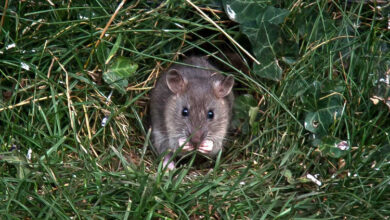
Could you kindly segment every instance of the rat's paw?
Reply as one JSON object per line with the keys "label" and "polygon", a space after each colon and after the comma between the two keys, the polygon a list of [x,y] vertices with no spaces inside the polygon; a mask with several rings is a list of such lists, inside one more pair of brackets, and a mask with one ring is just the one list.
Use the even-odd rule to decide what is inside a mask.
{"label": "rat's paw", "polygon": [[199,145],[198,151],[204,154],[210,154],[208,153],[212,152],[213,148],[213,142],[209,140],[205,140],[205,142],[204,140],[200,146]]}
{"label": "rat's paw", "polygon": [[[168,161],[170,160],[171,156],[167,155],[164,157],[163,166],[164,169],[166,166],[167,170],[171,170],[175,169],[175,165],[173,161],[170,162]],[[168,163],[169,162],[169,165]]]}
{"label": "rat's paw", "polygon": [[187,139],[183,138],[180,138],[179,141],[179,145],[180,147],[183,146],[182,150],[185,151],[193,151],[194,149],[194,148],[188,141],[186,144]]}
{"label": "rat's paw", "polygon": [[190,145],[186,145],[181,149],[184,151],[192,151],[195,149]]}

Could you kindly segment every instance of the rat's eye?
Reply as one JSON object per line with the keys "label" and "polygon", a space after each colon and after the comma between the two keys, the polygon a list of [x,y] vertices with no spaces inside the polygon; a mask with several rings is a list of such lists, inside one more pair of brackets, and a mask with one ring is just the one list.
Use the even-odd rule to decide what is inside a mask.
{"label": "rat's eye", "polygon": [[189,112],[188,108],[184,107],[182,111],[182,116],[185,117],[189,116]]}
{"label": "rat's eye", "polygon": [[207,118],[209,119],[213,119],[214,115],[214,112],[211,110],[209,110],[207,114]]}

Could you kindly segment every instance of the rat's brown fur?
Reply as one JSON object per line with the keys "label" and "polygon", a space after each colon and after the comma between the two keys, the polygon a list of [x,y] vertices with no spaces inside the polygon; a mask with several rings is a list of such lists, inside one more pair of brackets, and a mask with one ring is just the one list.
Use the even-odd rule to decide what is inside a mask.
{"label": "rat's brown fur", "polygon": [[[152,138],[153,144],[159,154],[168,151],[174,151],[179,148],[179,138],[184,138],[191,141],[194,146],[200,143],[204,140],[209,140],[214,143],[213,148],[207,155],[213,157],[223,148],[223,143],[231,117],[234,96],[231,90],[234,82],[232,77],[225,77],[219,73],[214,66],[210,64],[206,57],[201,57],[193,56],[182,61],[186,64],[192,65],[196,67],[174,64],[158,79],[156,86],[152,91],[150,104],[152,128]],[[185,106],[189,111],[188,117],[182,116],[182,111]],[[210,110],[214,112],[214,116],[211,120],[206,116]]]}

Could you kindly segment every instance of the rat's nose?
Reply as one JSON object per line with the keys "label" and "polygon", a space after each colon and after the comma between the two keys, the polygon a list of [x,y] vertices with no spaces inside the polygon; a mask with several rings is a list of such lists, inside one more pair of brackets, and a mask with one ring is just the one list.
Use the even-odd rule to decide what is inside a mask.
{"label": "rat's nose", "polygon": [[197,146],[202,142],[204,134],[202,131],[199,130],[197,131],[194,133],[193,133],[191,138],[190,141],[193,146]]}

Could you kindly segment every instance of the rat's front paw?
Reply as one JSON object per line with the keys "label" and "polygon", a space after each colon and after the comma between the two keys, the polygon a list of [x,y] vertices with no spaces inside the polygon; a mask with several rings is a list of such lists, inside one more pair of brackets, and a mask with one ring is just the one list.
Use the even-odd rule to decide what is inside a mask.
{"label": "rat's front paw", "polygon": [[185,151],[193,151],[194,149],[194,148],[188,141],[187,143],[187,139],[183,138],[180,138],[179,141],[179,146],[183,146],[182,150]]}
{"label": "rat's front paw", "polygon": [[210,154],[208,153],[212,152],[213,148],[213,142],[209,140],[206,140],[202,142],[198,149],[198,151],[204,154]]}
{"label": "rat's front paw", "polygon": [[175,169],[175,165],[173,161],[169,162],[169,161],[171,157],[170,155],[166,155],[164,158],[163,163],[163,168],[165,168],[166,166],[167,170],[171,170]]}

